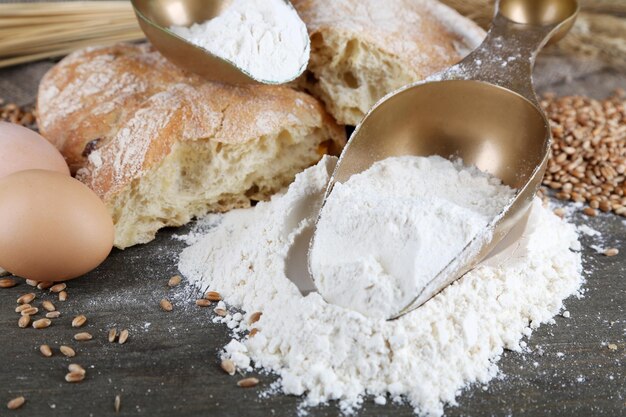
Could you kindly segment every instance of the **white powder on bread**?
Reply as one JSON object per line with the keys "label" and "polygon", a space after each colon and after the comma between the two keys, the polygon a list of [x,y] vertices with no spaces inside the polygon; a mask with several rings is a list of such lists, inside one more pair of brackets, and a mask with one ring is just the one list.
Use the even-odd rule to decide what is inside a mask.
{"label": "white powder on bread", "polygon": [[187,27],[173,26],[169,29],[179,36],[199,46],[224,59],[229,60],[255,78],[268,82],[277,83],[290,81],[300,74],[307,67],[310,51],[309,40],[305,24],[301,20],[295,10],[283,0],[234,0],[223,13],[210,20]]}
{"label": "white powder on bread", "polygon": [[353,176],[344,183],[336,183],[322,211],[311,253],[312,273],[319,292],[328,302],[352,309],[371,317],[393,317],[413,300],[430,281],[454,259],[472,239],[484,231],[488,225],[508,205],[514,194],[514,190],[501,184],[500,180],[475,168],[465,167],[459,162],[455,163],[438,156],[425,157],[403,156],[378,161],[362,173]]}
{"label": "white powder on bread", "polygon": [[[372,396],[378,405],[390,400],[410,403],[418,414],[441,415],[445,404],[454,404],[461,390],[473,383],[486,383],[498,374],[497,362],[505,349],[520,351],[523,337],[527,337],[542,323],[549,322],[563,307],[562,300],[577,292],[582,282],[580,254],[569,249],[579,249],[575,228],[535,202],[527,224],[515,233],[521,237],[505,240],[497,254],[453,284],[418,309],[394,321],[369,318],[351,310],[327,303],[316,293],[303,296],[287,274],[307,266],[293,264],[302,259],[294,248],[307,246],[298,244],[314,222],[335,160],[327,157],[317,165],[300,174],[286,192],[254,208],[210,216],[198,224],[212,227],[181,254],[179,269],[190,281],[205,289],[219,290],[228,304],[244,312],[243,320],[222,319],[233,328],[238,344],[231,344],[222,356],[233,356],[241,366],[252,366],[272,371],[280,376],[278,384],[283,393],[303,396],[303,406],[311,406],[337,399],[345,412],[358,408],[366,396]],[[249,325],[249,315],[259,311],[263,313],[259,321]],[[254,337],[244,336],[251,326],[259,330]]]}

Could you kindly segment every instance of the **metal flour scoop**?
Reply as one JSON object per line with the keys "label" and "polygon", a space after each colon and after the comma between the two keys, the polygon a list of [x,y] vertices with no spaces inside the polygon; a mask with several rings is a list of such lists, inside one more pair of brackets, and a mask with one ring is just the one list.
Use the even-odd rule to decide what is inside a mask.
{"label": "metal flour scoop", "polygon": [[[199,75],[208,80],[232,84],[281,84],[294,80],[303,73],[307,65],[305,64],[288,79],[278,81],[266,80],[256,78],[251,74],[231,61],[220,57],[201,47],[194,44],[172,32],[169,28],[173,25],[186,27],[212,19],[223,13],[231,4],[233,0],[131,0],[140,27],[155,48],[164,56],[179,67]],[[285,0],[285,4],[293,9],[291,3]],[[304,22],[300,21],[304,30]],[[306,49],[310,48],[308,43]]]}
{"label": "metal flour scoop", "polygon": [[491,223],[485,233],[474,238],[463,251],[423,288],[408,305],[398,305],[395,318],[417,308],[481,261],[526,213],[544,175],[550,150],[551,132],[548,122],[540,107],[533,88],[531,74],[536,54],[548,41],[553,42],[561,38],[573,25],[578,9],[576,0],[500,0],[491,28],[484,42],[460,63],[423,81],[406,86],[385,97],[374,106],[356,128],[341,156],[326,191],[325,202],[336,182],[346,182],[352,175],[368,169],[374,162],[393,156],[412,155],[420,156],[439,155],[446,158],[461,158],[465,164],[472,165],[501,179],[503,183],[517,190],[514,200]]}

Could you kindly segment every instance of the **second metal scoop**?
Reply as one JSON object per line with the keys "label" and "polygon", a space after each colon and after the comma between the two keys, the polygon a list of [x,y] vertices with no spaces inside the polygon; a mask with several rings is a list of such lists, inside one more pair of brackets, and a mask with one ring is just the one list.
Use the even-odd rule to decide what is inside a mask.
{"label": "second metal scoop", "polygon": [[503,183],[517,190],[514,199],[489,226],[491,233],[474,238],[457,258],[467,260],[463,262],[452,261],[422,289],[408,305],[398,305],[395,318],[417,308],[481,261],[526,213],[541,183],[549,155],[551,136],[549,124],[539,105],[532,85],[531,72],[537,52],[549,41],[556,41],[571,28],[578,10],[576,0],[500,0],[491,28],[483,43],[460,63],[421,82],[406,86],[384,98],[375,105],[356,128],[341,156],[326,191],[326,200],[336,182],[343,183],[353,175],[367,169],[375,162],[392,156],[411,155],[421,156],[438,155],[447,158],[461,158],[466,165],[472,165],[501,179]]}
{"label": "second metal scoop", "polygon": [[[256,78],[251,74],[230,61],[220,57],[203,48],[192,43],[173,33],[169,28],[174,25],[188,27],[195,23],[200,23],[215,18],[224,12],[233,0],[131,0],[140,27],[155,48],[164,56],[179,67],[199,75],[208,80],[232,84],[280,84],[292,81],[303,73],[307,65],[303,65],[293,77],[278,82]],[[293,8],[289,1],[284,0],[287,6]],[[305,23],[300,20],[303,28]]]}

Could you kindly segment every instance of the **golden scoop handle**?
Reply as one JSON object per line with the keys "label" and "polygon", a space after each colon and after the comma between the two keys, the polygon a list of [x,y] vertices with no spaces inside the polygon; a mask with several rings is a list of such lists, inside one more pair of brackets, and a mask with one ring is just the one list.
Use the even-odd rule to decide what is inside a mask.
{"label": "golden scoop handle", "polygon": [[474,80],[487,82],[514,91],[538,106],[537,100],[532,83],[532,71],[536,56],[544,45],[557,41],[565,35],[573,25],[579,8],[576,0],[500,0],[496,6],[496,11],[489,31],[483,43],[458,64],[426,81],[443,80]]}

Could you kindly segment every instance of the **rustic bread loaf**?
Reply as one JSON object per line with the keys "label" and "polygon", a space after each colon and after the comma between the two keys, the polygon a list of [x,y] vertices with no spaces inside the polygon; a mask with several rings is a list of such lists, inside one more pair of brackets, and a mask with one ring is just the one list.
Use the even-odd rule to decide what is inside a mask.
{"label": "rustic bread loaf", "polygon": [[373,104],[386,94],[404,85],[420,80],[457,62],[480,43],[485,34],[482,29],[447,6],[432,0],[292,0],[293,4],[308,27],[311,38],[311,55],[308,74],[301,80],[304,87],[323,101],[330,112],[340,123],[356,125]]}
{"label": "rustic bread loaf", "polygon": [[340,149],[345,143],[345,132],[324,110],[322,105],[313,97],[287,87],[271,86],[231,86],[208,82],[180,70],[147,45],[121,45],[84,50],[68,56],[46,74],[40,85],[37,105],[39,126],[42,134],[61,150],[77,177],[97,193],[109,208],[116,227],[115,247],[122,248],[152,240],[160,227],[184,225],[193,218],[210,212],[250,206],[251,201],[266,199],[291,181],[296,173],[319,160],[323,153]]}

